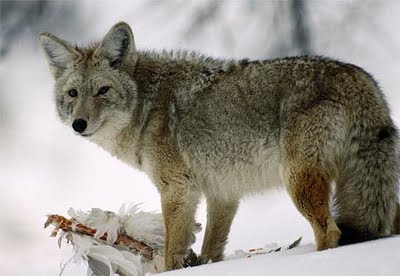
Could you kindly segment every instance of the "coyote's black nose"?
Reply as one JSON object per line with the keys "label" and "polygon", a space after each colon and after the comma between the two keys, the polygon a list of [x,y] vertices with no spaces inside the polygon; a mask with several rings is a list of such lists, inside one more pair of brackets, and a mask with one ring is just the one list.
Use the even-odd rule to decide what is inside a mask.
{"label": "coyote's black nose", "polygon": [[72,127],[76,132],[81,133],[87,128],[87,124],[86,120],[82,119],[75,119],[73,122]]}

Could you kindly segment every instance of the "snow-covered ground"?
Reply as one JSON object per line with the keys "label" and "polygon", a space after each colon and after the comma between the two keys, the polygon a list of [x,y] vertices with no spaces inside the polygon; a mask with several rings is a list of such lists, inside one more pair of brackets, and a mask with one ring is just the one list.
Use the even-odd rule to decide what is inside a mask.
{"label": "snow-covered ground", "polygon": [[400,271],[400,236],[341,247],[320,252],[316,252],[313,244],[306,245],[287,251],[277,252],[265,255],[254,256],[250,258],[230,260],[218,263],[189,268],[171,272],[167,272],[159,275],[172,276],[241,276],[245,275],[258,276],[270,275],[289,276],[297,275],[350,276],[392,276],[399,275]]}
{"label": "snow-covered ground", "polygon": [[[143,202],[144,210],[159,210],[160,206],[158,193],[147,177],[116,160],[94,145],[74,135],[71,129],[61,124],[56,116],[52,92],[53,81],[43,57],[34,41],[35,34],[25,30],[25,37],[20,37],[0,65],[0,275],[24,276],[59,275],[60,263],[68,260],[72,254],[69,247],[58,249],[56,239],[50,238],[50,230],[42,228],[47,213],[65,214],[69,207],[86,210],[95,207],[117,211],[121,204],[128,202]],[[210,1],[158,1],[99,1],[84,0],[75,2],[79,8],[80,28],[65,27],[70,29],[66,39],[79,41],[83,44],[102,37],[115,22],[125,20],[133,27],[137,48],[144,49],[183,48],[196,50],[216,57],[230,57],[267,58],[273,45],[285,30],[275,30],[273,24],[286,20],[283,13],[273,13],[271,7],[283,5],[284,1],[251,1],[245,0],[225,1],[216,18],[210,19],[197,30],[191,29],[190,20],[196,17],[196,9]],[[399,237],[340,248],[323,252],[314,252],[311,228],[295,209],[287,195],[283,191],[244,199],[234,222],[227,247],[228,254],[238,249],[261,247],[272,242],[287,244],[303,235],[303,246],[296,250],[214,264],[170,273],[168,275],[283,275],[296,273],[296,275],[398,275],[400,244]],[[399,86],[400,65],[400,32],[400,1],[331,1],[310,1],[310,22],[313,26],[312,45],[316,53],[357,64],[367,69],[380,83],[392,108],[394,118],[399,126],[400,102]],[[86,275],[85,265],[70,265],[64,272],[64,276]],[[205,224],[205,206],[202,202],[197,213],[197,220]],[[199,236],[194,248],[199,253],[203,232]],[[245,5],[251,2],[252,7],[245,9]],[[64,36],[61,30],[56,35]]]}

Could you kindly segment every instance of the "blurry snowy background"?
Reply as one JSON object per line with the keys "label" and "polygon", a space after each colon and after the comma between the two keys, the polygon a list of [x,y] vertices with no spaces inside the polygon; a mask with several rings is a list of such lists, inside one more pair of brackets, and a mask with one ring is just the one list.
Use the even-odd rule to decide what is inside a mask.
{"label": "blurry snowy background", "polygon": [[[375,76],[385,92],[390,103],[396,122],[400,124],[400,29],[400,1],[393,0],[379,1],[358,0],[350,1],[312,0],[308,1],[208,0],[77,1],[8,1],[0,0],[0,243],[0,275],[58,275],[60,261],[66,261],[71,255],[71,248],[57,249],[56,240],[49,237],[50,229],[42,230],[47,213],[65,214],[69,207],[87,210],[93,207],[117,211],[122,204],[128,202],[143,202],[144,210],[160,210],[159,195],[146,176],[115,160],[96,146],[74,135],[72,129],[61,124],[56,116],[52,92],[53,81],[36,39],[37,32],[46,31],[82,45],[101,38],[115,22],[123,20],[133,27],[137,48],[144,49],[182,48],[196,50],[215,57],[262,59],[289,55],[308,54],[324,55],[357,64]],[[303,235],[305,243],[312,243],[313,239],[310,227],[294,208],[288,197],[283,193],[276,193],[243,200],[231,232],[228,252],[241,248],[261,247],[273,241],[284,243]],[[69,266],[63,275],[85,275],[85,267]],[[198,212],[198,221],[205,223],[205,208],[202,202]],[[199,250],[203,233],[199,233],[195,249]]]}

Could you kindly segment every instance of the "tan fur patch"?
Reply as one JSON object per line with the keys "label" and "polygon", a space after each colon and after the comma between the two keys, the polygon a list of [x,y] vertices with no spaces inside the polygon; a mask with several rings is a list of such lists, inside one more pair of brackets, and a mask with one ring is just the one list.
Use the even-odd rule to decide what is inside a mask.
{"label": "tan fur patch", "polygon": [[300,212],[310,223],[313,229],[318,250],[322,250],[335,247],[338,245],[338,241],[340,237],[340,231],[333,219],[329,210],[329,180],[326,175],[317,169],[296,169],[298,170],[289,169],[289,173],[287,174],[288,184],[288,189],[293,201]]}

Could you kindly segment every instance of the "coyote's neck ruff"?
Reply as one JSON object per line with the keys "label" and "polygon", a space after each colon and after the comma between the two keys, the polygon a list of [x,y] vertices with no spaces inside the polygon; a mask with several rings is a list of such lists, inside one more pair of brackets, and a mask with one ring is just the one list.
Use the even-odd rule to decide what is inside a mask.
{"label": "coyote's neck ruff", "polygon": [[[181,268],[191,238],[195,212],[201,193],[207,197],[207,225],[201,254],[203,262],[221,260],[231,224],[242,196],[263,191],[283,183],[298,209],[310,223],[314,231],[318,251],[344,244],[387,236],[399,231],[400,219],[398,199],[399,152],[397,131],[382,93],[371,76],[357,66],[317,57],[300,57],[261,61],[223,61],[187,52],[164,52],[160,54],[136,51],[132,29],[125,23],[117,23],[101,42],[86,48],[73,47],[67,42],[46,33],[38,35],[56,82],[55,95],[59,118],[77,133],[99,145],[121,160],[144,171],[149,175],[160,192],[165,225],[165,269]],[[329,206],[332,181],[336,183],[334,206]],[[331,207],[336,209],[336,217],[331,216]]]}

